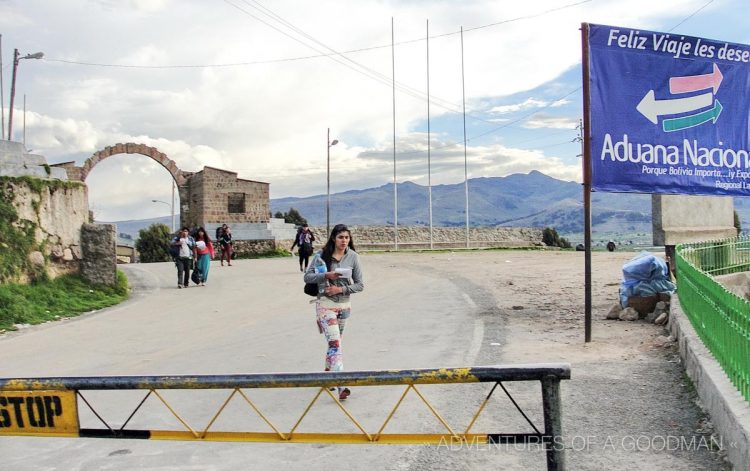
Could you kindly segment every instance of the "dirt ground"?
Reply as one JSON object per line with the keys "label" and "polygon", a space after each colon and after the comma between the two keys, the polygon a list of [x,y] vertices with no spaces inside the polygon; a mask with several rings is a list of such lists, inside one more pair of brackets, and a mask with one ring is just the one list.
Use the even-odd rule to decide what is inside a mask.
{"label": "dirt ground", "polygon": [[[567,469],[576,470],[666,470],[731,470],[715,444],[721,439],[712,436],[710,420],[700,408],[697,395],[681,364],[676,345],[664,337],[669,335],[665,328],[641,321],[630,322],[604,319],[610,307],[617,302],[622,265],[635,256],[636,252],[592,253],[592,342],[584,343],[584,256],[583,252],[488,251],[462,255],[438,254],[422,257],[405,256],[404,264],[412,263],[414,269],[442,272],[477,302],[484,327],[484,337],[476,364],[566,362],[572,364],[572,379],[562,383],[563,427],[565,437]],[[459,453],[426,453],[419,461],[428,469],[472,469]],[[519,462],[512,469],[535,469],[540,464]]]}

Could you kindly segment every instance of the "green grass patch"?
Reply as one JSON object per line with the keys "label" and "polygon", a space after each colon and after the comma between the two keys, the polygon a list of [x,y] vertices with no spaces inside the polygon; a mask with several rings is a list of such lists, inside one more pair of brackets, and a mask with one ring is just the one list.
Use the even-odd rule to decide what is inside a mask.
{"label": "green grass patch", "polygon": [[128,296],[127,280],[124,273],[117,271],[117,285],[113,287],[90,284],[77,275],[62,276],[50,281],[42,281],[28,285],[16,284],[0,284],[0,330],[16,330],[15,324],[36,324],[67,317],[73,317],[83,313],[108,307],[124,301]]}

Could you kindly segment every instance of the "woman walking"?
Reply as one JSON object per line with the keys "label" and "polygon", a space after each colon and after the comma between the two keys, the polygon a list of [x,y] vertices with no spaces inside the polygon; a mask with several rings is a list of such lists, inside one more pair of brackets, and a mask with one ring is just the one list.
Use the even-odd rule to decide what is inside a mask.
{"label": "woman walking", "polygon": [[209,236],[203,227],[199,227],[196,233],[195,240],[195,248],[197,256],[197,261],[196,266],[200,274],[200,286],[205,286],[208,276],[210,266],[210,262],[214,254],[214,250],[212,242]]}
{"label": "woman walking", "polygon": [[231,262],[232,252],[232,237],[231,230],[225,223],[222,227],[222,231],[219,240],[221,247],[221,265],[224,266],[224,261],[225,255],[227,260],[228,266],[232,266]]}
{"label": "woman walking", "polygon": [[293,251],[294,247],[298,245],[298,251],[300,270],[302,272],[308,268],[308,261],[313,252],[313,243],[315,240],[315,235],[309,228],[308,224],[304,223],[299,229],[294,242],[290,250]]}
{"label": "woman walking", "polygon": [[[351,313],[350,294],[363,291],[364,287],[362,269],[349,229],[343,223],[334,226],[326,244],[320,253],[314,255],[325,263],[325,270],[319,273],[315,270],[319,261],[314,259],[305,272],[304,277],[305,283],[318,283],[320,293],[316,302],[316,314],[319,331],[325,335],[328,346],[325,359],[325,371],[343,371],[342,348],[342,336],[346,322]],[[338,387],[339,400],[345,400],[352,392],[345,387]]]}

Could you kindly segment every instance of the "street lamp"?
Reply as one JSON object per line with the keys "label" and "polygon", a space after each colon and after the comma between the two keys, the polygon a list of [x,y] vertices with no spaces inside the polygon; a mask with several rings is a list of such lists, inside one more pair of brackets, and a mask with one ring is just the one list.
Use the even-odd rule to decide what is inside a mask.
{"label": "street lamp", "polygon": [[172,223],[171,228],[173,234],[175,231],[175,218],[174,207],[174,203],[170,204],[166,202],[160,200],[152,199],[151,201],[155,203],[162,203],[168,206],[170,206],[171,210]]}
{"label": "street lamp", "polygon": [[45,55],[41,52],[37,52],[32,54],[28,54],[20,58],[18,49],[14,49],[14,59],[13,66],[12,79],[9,114],[8,125],[8,141],[12,140],[12,125],[14,101],[17,70],[20,59],[40,59]]}
{"label": "street lamp", "polygon": [[330,234],[330,148],[338,143],[338,140],[334,139],[332,142],[330,139],[330,128],[328,128],[327,139],[327,192],[326,215],[326,234]]}

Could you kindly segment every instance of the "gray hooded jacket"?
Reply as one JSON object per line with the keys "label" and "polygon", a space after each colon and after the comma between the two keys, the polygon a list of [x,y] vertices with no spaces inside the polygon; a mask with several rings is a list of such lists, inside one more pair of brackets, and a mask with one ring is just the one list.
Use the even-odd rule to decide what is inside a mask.
{"label": "gray hooded jacket", "polygon": [[332,266],[326,271],[333,271],[337,268],[352,268],[352,277],[350,281],[348,278],[339,278],[335,280],[326,280],[324,273],[315,273],[316,258],[320,258],[322,251],[316,252],[313,259],[304,274],[304,283],[317,283],[319,287],[323,287],[329,284],[343,287],[344,291],[342,294],[333,296],[325,296],[329,299],[335,302],[348,302],[350,294],[363,291],[364,287],[363,276],[358,254],[353,250],[348,248],[340,261],[332,260]]}

